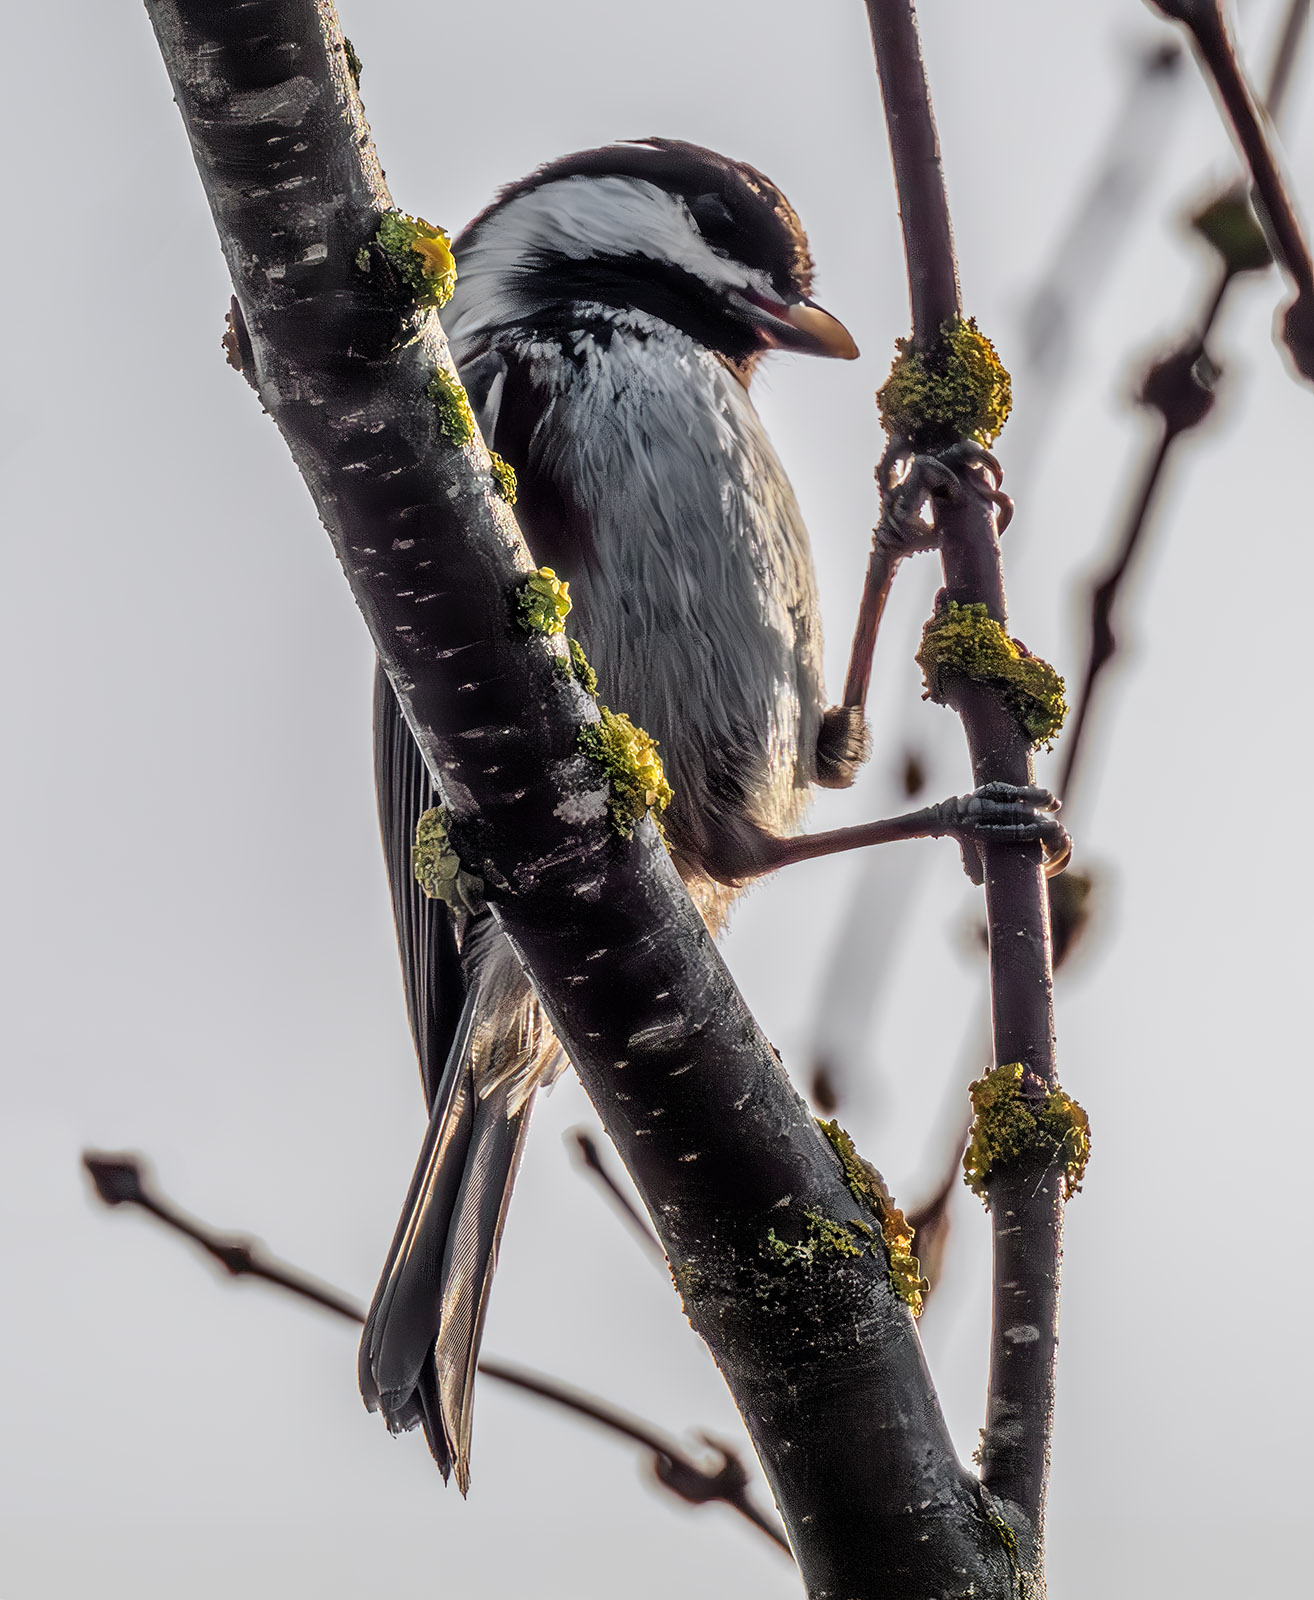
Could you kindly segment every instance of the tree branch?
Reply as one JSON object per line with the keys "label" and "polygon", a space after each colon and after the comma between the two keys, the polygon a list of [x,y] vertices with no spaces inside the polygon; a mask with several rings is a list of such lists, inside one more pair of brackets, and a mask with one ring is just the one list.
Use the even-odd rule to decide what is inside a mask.
{"label": "tree branch", "polygon": [[914,343],[923,352],[933,349],[943,325],[961,315],[959,283],[939,147],[913,6],[905,0],[867,0],[867,9],[884,105],[905,247]]}
{"label": "tree branch", "polygon": [[661,1244],[646,1220],[632,1203],[609,1169],[597,1143],[587,1129],[577,1127],[569,1136],[581,1168],[592,1175],[619,1214],[623,1217],[649,1253],[665,1266],[665,1258]]}
{"label": "tree branch", "polygon": [[[719,1463],[704,1467],[669,1436],[635,1416],[571,1386],[496,1358],[484,1357],[478,1371],[494,1380],[534,1395],[652,1451],[656,1481],[690,1505],[725,1502],[788,1554],[788,1543],[778,1524],[752,1503],[747,1472],[733,1448],[702,1433],[703,1442],[720,1457]],[[255,1241],[241,1236],[220,1234],[182,1212],[157,1191],[141,1158],[131,1154],[83,1151],[82,1162],[106,1206],[132,1205],[196,1244],[235,1277],[254,1277],[358,1325],[365,1323],[364,1310],[355,1300],[265,1254]]]}
{"label": "tree branch", "polygon": [[[988,1180],[986,1192],[994,1230],[994,1314],[982,1484],[1006,1503],[1017,1541],[1017,1557],[1028,1592],[1043,1593],[1043,1526],[1052,1420],[1063,1188],[1063,1170],[1043,1158],[1000,1164]],[[958,281],[929,98],[918,50],[912,0],[867,0],[885,105],[912,287],[915,346],[932,360],[945,322],[960,315]],[[1049,917],[1040,846],[987,845],[984,858],[995,1061],[1021,1064],[1024,1097],[1038,1103],[1056,1086]],[[965,470],[933,500],[945,585],[940,602],[980,606],[1006,630],[1008,620],[996,522],[998,502],[968,482]],[[993,782],[1023,785],[1033,782],[1031,743],[995,686],[954,674],[944,695],[963,720],[977,785]],[[909,442],[894,438],[886,455],[909,447]]]}
{"label": "tree branch", "polygon": [[1240,61],[1228,20],[1225,0],[1147,0],[1153,9],[1182,23],[1190,32],[1198,57],[1211,80],[1238,147],[1249,168],[1256,192],[1257,208],[1275,254],[1298,292],[1284,313],[1283,338],[1299,373],[1314,382],[1314,261],[1279,153],[1269,118],[1257,100]]}
{"label": "tree branch", "polygon": [[[1066,803],[1071,799],[1085,748],[1091,710],[1100,679],[1119,648],[1114,622],[1119,598],[1148,533],[1158,495],[1180,438],[1196,427],[1211,413],[1222,368],[1209,350],[1210,340],[1236,280],[1263,263],[1263,255],[1227,247],[1224,239],[1216,271],[1197,312],[1186,319],[1186,330],[1168,355],[1150,365],[1140,391],[1141,404],[1158,412],[1162,424],[1149,450],[1108,567],[1090,586],[1090,649],[1065,744],[1058,788]],[[1282,110],[1309,18],[1311,0],[1290,0],[1270,69],[1265,98],[1267,113],[1275,124]],[[1243,215],[1244,199],[1233,191],[1224,191],[1201,216],[1224,205],[1233,208],[1233,215]]]}
{"label": "tree branch", "polygon": [[532,564],[477,438],[459,448],[443,436],[444,413],[425,398],[437,370],[456,382],[436,316],[399,303],[380,270],[362,270],[388,198],[327,0],[147,0],[232,275],[262,402],[279,426],[314,498],[408,721],[452,814],[451,838],[529,970],[554,1026],[636,1183],[661,1238],[692,1323],[709,1343],[754,1439],[813,1600],[882,1600],[975,1586],[981,1595],[1008,1592],[1010,1564],[950,1441],[909,1311],[891,1284],[883,1252],[835,1253],[804,1248],[814,1227],[865,1228],[866,1212],[738,994],[650,822],[623,841],[607,822],[603,775],[578,749],[579,726],[597,716],[591,699],[557,668],[559,644],[516,629],[511,600]]}

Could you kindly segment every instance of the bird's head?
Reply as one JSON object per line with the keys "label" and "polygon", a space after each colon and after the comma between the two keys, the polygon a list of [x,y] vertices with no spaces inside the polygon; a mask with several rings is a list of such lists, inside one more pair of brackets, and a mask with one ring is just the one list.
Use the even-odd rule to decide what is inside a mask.
{"label": "bird's head", "polygon": [[757,357],[774,348],[851,359],[859,352],[842,324],[810,300],[813,263],[799,219],[779,189],[754,169],[692,144],[655,138],[566,156],[506,189],[457,239],[458,288],[444,322],[462,340],[477,343],[490,332],[513,328],[540,335],[577,329],[591,320],[645,328],[656,322],[676,328],[747,375]]}

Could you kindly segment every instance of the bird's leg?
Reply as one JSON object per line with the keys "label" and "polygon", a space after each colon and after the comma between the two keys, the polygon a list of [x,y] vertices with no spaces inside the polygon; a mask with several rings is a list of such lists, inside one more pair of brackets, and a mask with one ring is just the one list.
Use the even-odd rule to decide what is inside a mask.
{"label": "bird's leg", "polygon": [[905,557],[940,547],[941,507],[962,492],[972,492],[988,500],[996,509],[999,533],[1006,528],[1013,514],[1013,501],[1001,491],[1002,468],[990,451],[972,441],[961,441],[938,453],[917,454],[892,444],[876,469],[883,509],[875,533],[853,640],[842,705],[827,710],[818,746],[818,782],[824,787],[847,787],[869,750],[865,709],[878,630],[897,566]]}
{"label": "bird's leg", "polygon": [[990,843],[1042,844],[1045,876],[1054,876],[1065,866],[1071,854],[1071,839],[1054,814],[1060,803],[1049,791],[1034,785],[1015,785],[995,782],[986,784],[972,792],[896,817],[815,834],[783,837],[761,834],[753,841],[753,865],[735,875],[738,883],[795,862],[901,839],[953,836],[960,843],[965,872],[978,885],[984,878],[983,847]]}

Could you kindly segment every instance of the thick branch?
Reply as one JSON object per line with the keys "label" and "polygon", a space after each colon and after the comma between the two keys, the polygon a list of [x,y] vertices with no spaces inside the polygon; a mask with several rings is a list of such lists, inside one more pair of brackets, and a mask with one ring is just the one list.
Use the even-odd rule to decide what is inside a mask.
{"label": "thick branch", "polygon": [[451,446],[425,393],[437,365],[452,371],[436,316],[403,314],[357,262],[389,205],[330,6],[323,0],[148,0],[151,14],[234,280],[260,392],[304,475],[406,715],[454,818],[453,838],[523,960],[656,1225],[694,1325],[709,1342],[752,1433],[812,1596],[849,1600],[962,1591],[1007,1592],[1008,1567],[949,1439],[909,1312],[890,1285],[883,1254],[822,1255],[809,1267],[783,1260],[770,1241],[804,1237],[810,1214],[843,1225],[865,1221],[837,1163],[735,989],[650,823],[623,842],[606,821],[602,773],[577,751],[579,723],[595,715],[591,701],[555,668],[552,644],[517,632],[510,600],[531,564],[508,509],[495,492],[482,443]]}

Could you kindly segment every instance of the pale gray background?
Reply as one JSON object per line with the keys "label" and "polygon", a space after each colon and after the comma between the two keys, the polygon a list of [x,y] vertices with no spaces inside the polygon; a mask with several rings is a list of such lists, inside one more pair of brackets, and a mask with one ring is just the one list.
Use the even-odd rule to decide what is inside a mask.
{"label": "pale gray background", "polygon": [[[418,1440],[391,1441],[356,1400],[352,1331],[250,1284],[231,1287],[141,1220],[93,1207],[76,1165],[83,1143],[143,1148],[176,1198],[364,1296],[371,1289],[422,1129],[371,809],[368,641],[283,445],[219,353],[226,275],[152,37],[139,5],[25,6],[6,23],[8,167],[3,406],[4,895],[3,1408],[0,1598],[429,1595],[794,1595],[788,1565],[722,1511],[689,1512],[646,1491],[625,1449],[485,1383],[469,1503],[442,1491]],[[1267,340],[1276,284],[1248,283],[1223,334],[1233,382],[1182,471],[1136,599],[1097,768],[1074,817],[1083,856],[1108,866],[1103,943],[1063,984],[1058,1012],[1064,1081],[1092,1112],[1096,1156],[1068,1224],[1053,1500],[1052,1591],[1062,1598],[1309,1593],[1308,1537],[1309,851],[1309,393],[1292,385]],[[887,158],[861,6],[848,4],[350,2],[343,19],[365,62],[364,98],[397,201],[453,228],[540,159],[619,136],[673,133],[752,160],[783,184],[810,228],[824,302],[848,321],[865,354],[851,366],[776,360],[757,392],[814,530],[837,685],[875,506],[873,394],[907,317]],[[928,0],[922,11],[969,307],[1010,355],[1020,309],[1122,96],[1127,53],[1155,27],[1136,0],[984,6]],[[719,1381],[664,1282],[568,1164],[561,1134],[590,1113],[574,1081],[541,1108],[507,1235],[487,1347],[584,1383],[673,1426],[737,1424]],[[1168,328],[1206,260],[1171,224],[1182,198],[1231,170],[1208,98],[1188,73],[1150,201],[1082,338],[1080,383],[1058,409],[1018,527],[1014,627],[1033,647],[1075,672],[1074,583],[1098,550],[1145,427],[1122,403],[1136,360]],[[898,957],[896,1000],[869,1041],[853,1131],[902,1196],[915,1202],[944,1146],[978,984],[962,938],[973,900],[946,845],[928,845],[927,896]],[[789,1063],[805,1060],[834,920],[865,869],[854,859],[801,868],[748,897],[727,945],[735,973]],[[944,1293],[924,1322],[927,1351],[964,1452],[982,1421],[988,1229],[964,1194]],[[859,791],[816,806],[817,824],[884,810],[898,740],[946,713],[918,703],[907,646],[935,581],[929,565],[898,596],[873,718],[881,753]],[[1314,191],[1309,100],[1300,86],[1289,141],[1298,184]],[[1265,38],[1276,6],[1254,0],[1246,34]]]}

